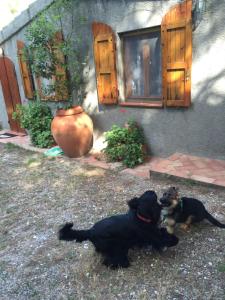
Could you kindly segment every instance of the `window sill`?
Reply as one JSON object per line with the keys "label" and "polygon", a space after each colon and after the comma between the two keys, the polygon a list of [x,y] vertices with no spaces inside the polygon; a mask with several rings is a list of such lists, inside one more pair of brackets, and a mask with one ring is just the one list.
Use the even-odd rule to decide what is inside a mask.
{"label": "window sill", "polygon": [[136,107],[140,107],[157,108],[162,108],[163,106],[163,102],[161,101],[154,101],[156,102],[152,101],[147,103],[148,102],[140,102],[142,101],[132,102],[127,101],[125,102],[120,102],[119,105],[121,106]]}

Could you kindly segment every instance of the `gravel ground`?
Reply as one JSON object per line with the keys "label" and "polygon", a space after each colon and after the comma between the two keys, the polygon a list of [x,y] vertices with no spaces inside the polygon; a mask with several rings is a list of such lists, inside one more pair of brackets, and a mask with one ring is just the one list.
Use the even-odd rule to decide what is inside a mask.
{"label": "gravel ground", "polygon": [[[171,185],[169,179],[144,180],[133,176],[121,174],[117,171],[105,170],[84,165],[75,160],[64,158],[48,159],[38,154],[8,145],[4,147],[0,143],[0,206],[1,210],[0,227],[0,299],[96,299],[100,300],[123,299],[158,299],[174,300],[178,299],[225,300],[225,230],[212,226],[206,222],[193,226],[190,232],[186,233],[177,228],[177,234],[180,238],[180,243],[162,254],[152,253],[150,249],[130,251],[131,268],[113,271],[101,265],[101,258],[95,253],[91,243],[77,244],[73,242],[68,243],[57,240],[58,226],[67,221],[74,221],[76,227],[87,228],[100,219],[109,215],[123,212],[127,210],[126,201],[133,197],[141,194],[148,189],[154,189],[160,196],[165,188]],[[209,211],[221,221],[225,222],[225,190],[177,182],[182,195],[195,197],[203,201]]]}

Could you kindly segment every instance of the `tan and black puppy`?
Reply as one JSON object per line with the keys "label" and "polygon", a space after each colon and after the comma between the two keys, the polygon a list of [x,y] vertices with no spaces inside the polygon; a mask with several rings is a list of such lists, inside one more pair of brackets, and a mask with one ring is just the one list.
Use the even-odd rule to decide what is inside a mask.
{"label": "tan and black puppy", "polygon": [[189,230],[191,223],[199,222],[206,219],[214,225],[221,228],[225,228],[225,224],[223,224],[218,221],[207,211],[202,202],[196,199],[184,197],[180,198],[179,195],[178,189],[174,187],[170,187],[163,195],[160,201],[162,208],[162,213],[161,211],[163,221],[166,225],[168,233],[173,234],[176,223],[184,223],[181,225],[184,230]]}

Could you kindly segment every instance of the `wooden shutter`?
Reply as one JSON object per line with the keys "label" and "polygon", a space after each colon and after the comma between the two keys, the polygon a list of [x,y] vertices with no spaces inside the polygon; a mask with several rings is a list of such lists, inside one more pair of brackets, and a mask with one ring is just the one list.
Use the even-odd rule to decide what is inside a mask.
{"label": "wooden shutter", "polygon": [[92,25],[93,36],[94,42],[94,56],[97,86],[98,95],[99,103],[104,104],[116,104],[118,101],[118,88],[117,84],[116,63],[116,55],[115,36],[110,26],[106,25],[106,24],[94,22]]}
{"label": "wooden shutter", "polygon": [[17,52],[20,70],[24,91],[25,97],[29,99],[33,99],[34,95],[34,91],[33,80],[32,75],[30,71],[30,68],[23,54],[24,48],[25,50],[25,45],[23,41],[17,40]]}
{"label": "wooden shutter", "polygon": [[55,85],[55,100],[68,100],[69,96],[68,85],[68,79],[66,67],[65,65],[66,59],[60,48],[61,45],[63,41],[63,36],[62,32],[56,32],[54,42],[54,50],[56,54],[58,61],[59,59],[60,64],[56,66]]}
{"label": "wooden shutter", "polygon": [[164,104],[167,106],[178,107],[189,107],[191,100],[191,73],[192,51],[192,21],[191,16],[192,4],[192,0],[187,0],[173,7],[164,17],[161,26],[162,51],[163,93]]}
{"label": "wooden shutter", "polygon": [[11,130],[23,133],[25,133],[25,130],[21,128],[19,122],[15,120],[14,120],[12,116],[14,111],[16,110],[16,106],[21,103],[21,101],[19,89],[16,75],[15,68],[13,63],[8,57],[2,56],[0,58],[0,78],[3,95],[5,103],[8,116],[8,121],[10,125]]}

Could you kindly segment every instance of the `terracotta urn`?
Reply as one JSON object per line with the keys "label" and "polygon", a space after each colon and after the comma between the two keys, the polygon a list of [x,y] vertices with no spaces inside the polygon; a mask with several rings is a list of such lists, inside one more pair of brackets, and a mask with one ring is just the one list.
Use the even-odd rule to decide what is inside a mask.
{"label": "terracotta urn", "polygon": [[81,106],[75,106],[69,109],[61,109],[57,110],[56,115],[53,120],[51,124],[51,131],[54,138],[56,142],[59,146],[64,152],[66,156],[73,158],[82,156],[89,152],[92,147],[93,143],[93,123],[91,119]]}

